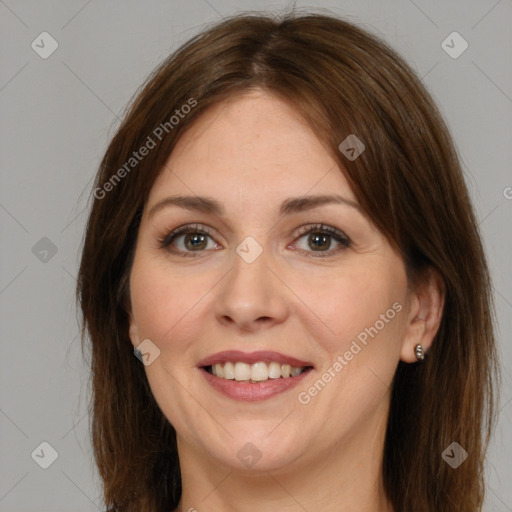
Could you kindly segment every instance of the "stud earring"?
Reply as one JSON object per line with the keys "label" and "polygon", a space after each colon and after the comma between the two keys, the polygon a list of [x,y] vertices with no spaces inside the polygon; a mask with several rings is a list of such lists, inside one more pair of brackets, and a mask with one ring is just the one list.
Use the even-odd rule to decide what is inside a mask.
{"label": "stud earring", "polygon": [[423,361],[425,358],[425,353],[424,349],[421,344],[417,344],[415,347],[415,354],[418,361]]}

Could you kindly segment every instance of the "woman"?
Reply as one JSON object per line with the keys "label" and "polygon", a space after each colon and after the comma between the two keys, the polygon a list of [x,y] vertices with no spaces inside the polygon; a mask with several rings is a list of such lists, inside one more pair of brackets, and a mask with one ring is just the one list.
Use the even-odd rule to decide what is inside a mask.
{"label": "woman", "polygon": [[207,510],[439,511],[480,511],[484,494],[484,456],[493,424],[497,360],[492,321],[491,285],[477,225],[455,149],[435,104],[406,63],[383,42],[348,22],[326,15],[283,16],[239,15],[219,23],[190,40],[155,71],[133,103],[100,164],[84,245],[77,290],[92,351],[92,428],[94,451],[109,511]]}

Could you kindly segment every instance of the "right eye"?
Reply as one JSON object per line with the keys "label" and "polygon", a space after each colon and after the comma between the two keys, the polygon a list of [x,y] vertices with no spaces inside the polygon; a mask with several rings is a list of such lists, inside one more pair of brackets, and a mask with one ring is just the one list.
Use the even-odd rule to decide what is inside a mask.
{"label": "right eye", "polygon": [[[182,226],[170,232],[163,237],[159,239],[159,244],[160,248],[168,250],[171,252],[188,256],[195,256],[195,254],[188,254],[186,253],[202,252],[207,249],[216,249],[220,247],[212,238],[208,228],[196,224]],[[208,239],[212,241],[213,247],[208,247]]]}

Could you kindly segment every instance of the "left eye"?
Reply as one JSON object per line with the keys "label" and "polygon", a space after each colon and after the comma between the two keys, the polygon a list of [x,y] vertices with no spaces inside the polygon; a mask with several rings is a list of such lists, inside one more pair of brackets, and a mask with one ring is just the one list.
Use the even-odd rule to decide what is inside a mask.
{"label": "left eye", "polygon": [[[307,242],[307,248],[298,248],[307,252],[322,253],[318,255],[319,257],[328,256],[349,247],[351,242],[350,240],[345,234],[330,226],[318,225],[313,227],[307,227],[305,231],[299,236],[299,240],[305,238]],[[330,249],[333,240],[343,247],[336,249]]]}

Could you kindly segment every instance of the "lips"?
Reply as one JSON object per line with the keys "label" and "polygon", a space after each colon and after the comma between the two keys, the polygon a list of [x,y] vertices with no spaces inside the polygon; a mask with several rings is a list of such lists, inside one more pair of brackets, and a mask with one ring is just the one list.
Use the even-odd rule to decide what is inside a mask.
{"label": "lips", "polygon": [[[267,399],[284,392],[294,387],[309,374],[314,367],[310,362],[272,351],[259,351],[248,353],[237,351],[224,351],[212,355],[202,360],[198,364],[202,374],[210,386],[224,395],[236,400],[249,401],[258,401]],[[278,376],[276,372],[272,375],[265,373],[269,368],[281,367],[284,373]],[[223,375],[228,368],[232,371],[233,366],[235,375]],[[245,370],[250,372],[245,376]],[[256,377],[254,371],[257,370]]]}

